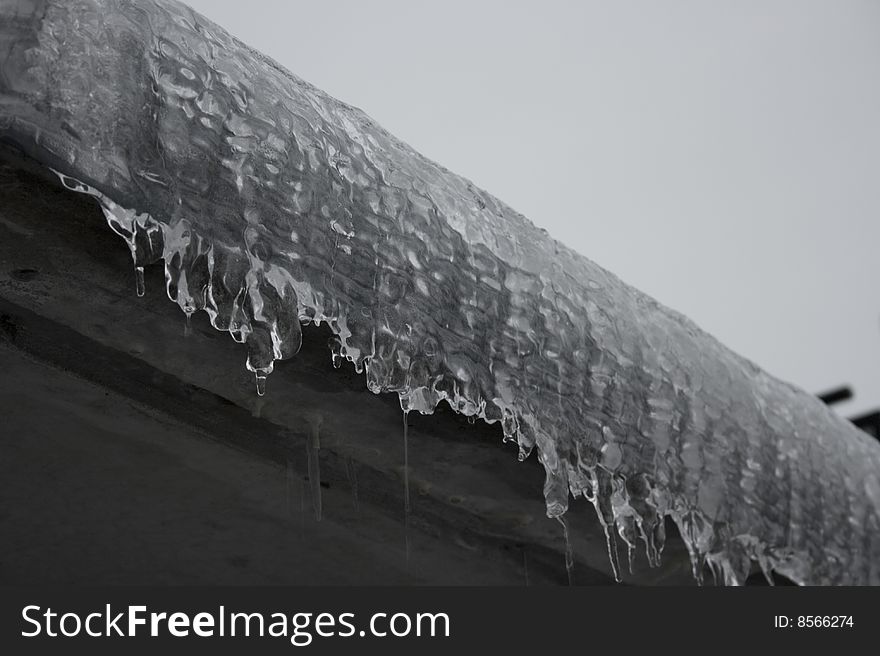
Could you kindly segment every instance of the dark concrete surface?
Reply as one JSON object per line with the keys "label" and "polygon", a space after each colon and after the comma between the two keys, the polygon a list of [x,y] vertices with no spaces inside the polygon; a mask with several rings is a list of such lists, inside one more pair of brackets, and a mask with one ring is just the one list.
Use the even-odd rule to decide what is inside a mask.
{"label": "dark concrete surface", "polygon": [[[130,256],[124,242],[109,230],[94,200],[68,192],[27,162],[5,150],[0,168],[0,454],[0,582],[127,583],[260,583],[565,584],[562,528],[543,514],[543,471],[534,458],[520,464],[496,427],[469,423],[444,407],[430,418],[409,414],[409,450],[412,515],[404,522],[402,416],[395,396],[372,396],[352,368],[332,369],[325,330],[307,328],[302,352],[270,375],[266,398],[256,398],[243,347],[210,326],[204,313],[193,318],[192,335],[184,337],[184,315],[165,295],[161,266],[146,270],[146,297],[136,297]],[[579,499],[568,513],[576,560],[576,584],[611,583],[603,536],[591,506]],[[683,547],[673,530],[661,568],[650,570],[640,553],[628,582],[644,584],[692,584]],[[308,464],[308,441],[317,440],[321,486],[313,486]],[[320,490],[322,520],[313,517],[316,490]]]}

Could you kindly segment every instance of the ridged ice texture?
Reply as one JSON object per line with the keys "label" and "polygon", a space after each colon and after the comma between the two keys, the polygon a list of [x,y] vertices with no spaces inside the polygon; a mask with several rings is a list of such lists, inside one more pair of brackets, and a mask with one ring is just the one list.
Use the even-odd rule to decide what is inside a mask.
{"label": "ridged ice texture", "polygon": [[[642,541],[654,562],[663,547],[663,515],[672,516],[685,538],[698,574],[707,562],[725,583],[743,582],[752,560],[802,583],[880,583],[880,446],[804,392],[771,377],[695,326],[550,237],[503,203],[410,149],[357,109],[341,103],[296,77],[182,5],[167,1],[77,0],[2,0],[0,31],[0,134],[64,176],[67,185],[99,196],[112,227],[127,239],[138,267],[164,259],[170,296],[187,312],[206,310],[215,326],[248,345],[248,367],[261,377],[300,348],[300,321],[326,321],[337,336],[333,352],[365,371],[370,390],[398,392],[404,409],[429,412],[443,399],[459,412],[501,424],[524,458],[535,448],[547,472],[545,494],[549,516],[562,516],[572,495],[591,499],[606,529],[611,554]],[[540,139],[540,124],[511,135],[511,139]],[[291,24],[291,38],[314,26]],[[522,166],[554,166],[552,162],[525,162]]]}

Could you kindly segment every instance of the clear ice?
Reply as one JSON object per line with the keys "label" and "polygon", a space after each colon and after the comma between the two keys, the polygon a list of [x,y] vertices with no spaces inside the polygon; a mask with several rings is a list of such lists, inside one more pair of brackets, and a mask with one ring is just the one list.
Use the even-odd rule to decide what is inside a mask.
{"label": "clear ice", "polygon": [[[352,361],[373,392],[397,392],[405,411],[431,412],[442,400],[462,414],[502,425],[505,441],[516,440],[522,460],[534,450],[547,473],[544,493],[549,517],[563,517],[571,498],[584,497],[595,506],[617,572],[619,543],[629,552],[638,545],[655,564],[664,548],[664,517],[674,520],[689,550],[697,577],[708,567],[725,584],[740,584],[755,566],[806,584],[880,583],[880,446],[808,394],[769,375],[723,346],[683,316],[666,308],[552,238],[499,200],[414,151],[361,112],[313,87],[180,3],[163,0],[0,0],[0,138],[59,173],[69,188],[97,196],[111,227],[127,241],[136,270],[164,260],[168,295],[187,315],[204,310],[214,327],[244,344],[260,393],[277,361],[293,357],[300,347],[302,322],[328,323],[333,332],[332,357]],[[540,139],[540,124],[524,126],[512,139]]]}

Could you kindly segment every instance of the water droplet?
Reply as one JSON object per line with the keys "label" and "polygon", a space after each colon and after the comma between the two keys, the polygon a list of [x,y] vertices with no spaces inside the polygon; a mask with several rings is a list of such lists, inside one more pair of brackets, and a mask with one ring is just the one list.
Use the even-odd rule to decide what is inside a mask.
{"label": "water droplet", "polygon": [[318,522],[322,520],[322,495],[320,469],[320,460],[319,456],[320,448],[319,422],[311,422],[311,428],[307,444],[308,473],[312,495],[312,501],[315,518]]}

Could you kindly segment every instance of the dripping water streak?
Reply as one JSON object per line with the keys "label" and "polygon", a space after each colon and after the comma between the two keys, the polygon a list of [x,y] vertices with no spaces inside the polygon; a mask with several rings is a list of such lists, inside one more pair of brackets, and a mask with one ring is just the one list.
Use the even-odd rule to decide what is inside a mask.
{"label": "dripping water streak", "polygon": [[318,425],[312,425],[307,443],[308,472],[310,484],[314,514],[317,521],[321,521],[322,517],[322,494],[320,476],[320,466],[319,453],[320,449],[319,430]]}
{"label": "dripping water streak", "polygon": [[411,508],[410,503],[409,476],[408,451],[408,410],[403,410],[403,440],[404,462],[404,516],[406,564],[407,568],[409,567],[410,553],[410,546],[409,525]]}
{"label": "dripping water streak", "polygon": [[300,495],[300,538],[304,540],[305,532],[305,500],[306,492],[304,479],[300,476]]}
{"label": "dripping water streak", "polygon": [[565,544],[565,564],[568,582],[570,586],[574,584],[573,577],[574,561],[572,548],[570,540],[569,530],[566,519],[562,516],[558,516],[557,519],[562,526]]}
{"label": "dripping water streak", "polygon": [[289,458],[286,462],[285,475],[286,510],[286,514],[290,520],[293,516],[291,495],[292,479],[292,464]]}
{"label": "dripping water streak", "polygon": [[346,459],[346,472],[350,486],[352,497],[353,506],[356,513],[360,512],[358,492],[358,483],[355,463],[352,457],[348,456]]}

